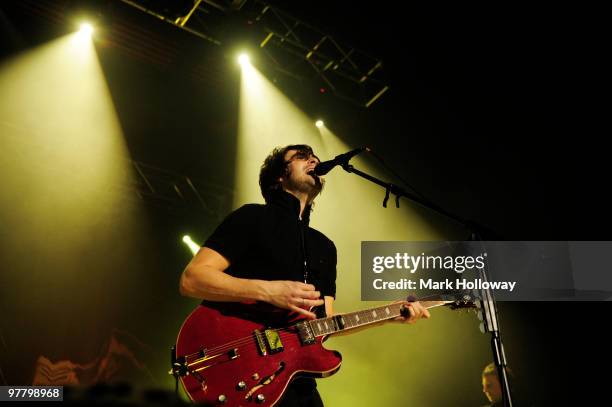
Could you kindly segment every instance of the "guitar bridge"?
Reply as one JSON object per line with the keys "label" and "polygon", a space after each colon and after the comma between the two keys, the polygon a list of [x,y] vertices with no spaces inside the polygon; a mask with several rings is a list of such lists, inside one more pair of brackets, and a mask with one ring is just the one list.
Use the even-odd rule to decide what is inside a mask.
{"label": "guitar bridge", "polygon": [[255,339],[257,343],[257,347],[261,356],[265,356],[267,355],[267,351],[262,335],[261,331],[257,330],[256,329],[253,333],[255,337]]}

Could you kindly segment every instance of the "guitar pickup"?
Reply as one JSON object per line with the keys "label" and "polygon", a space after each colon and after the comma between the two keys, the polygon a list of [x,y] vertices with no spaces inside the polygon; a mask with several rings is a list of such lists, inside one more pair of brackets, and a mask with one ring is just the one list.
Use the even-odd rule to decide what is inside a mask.
{"label": "guitar pickup", "polygon": [[272,329],[264,330],[264,333],[270,353],[273,354],[281,352],[284,348],[280,336],[277,331]]}
{"label": "guitar pickup", "polygon": [[296,324],[296,328],[298,333],[298,336],[302,345],[309,345],[316,342],[316,340],[314,335],[312,329],[307,321],[303,321]]}

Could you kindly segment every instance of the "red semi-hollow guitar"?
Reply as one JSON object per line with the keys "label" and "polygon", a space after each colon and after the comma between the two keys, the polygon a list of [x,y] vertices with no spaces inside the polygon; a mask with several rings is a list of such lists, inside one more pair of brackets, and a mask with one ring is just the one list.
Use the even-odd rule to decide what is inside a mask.
{"label": "red semi-hollow guitar", "polygon": [[[340,367],[342,359],[338,352],[326,349],[321,345],[329,335],[365,326],[404,315],[407,311],[401,302],[365,310],[312,320],[297,318],[296,314],[264,304],[247,305],[239,303],[222,303],[210,302],[198,306],[184,322],[178,336],[172,372],[180,377],[183,387],[193,401],[210,405],[243,406],[272,406],[278,402],[291,380],[297,376],[326,377],[335,373]],[[444,305],[454,308],[471,307],[472,303],[465,298],[460,301],[420,301],[428,308]]]}

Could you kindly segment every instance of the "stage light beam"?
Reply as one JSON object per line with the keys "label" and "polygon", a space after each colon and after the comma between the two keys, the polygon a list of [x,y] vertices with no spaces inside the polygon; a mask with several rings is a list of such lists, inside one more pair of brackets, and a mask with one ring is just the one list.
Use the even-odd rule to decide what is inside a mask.
{"label": "stage light beam", "polygon": [[[2,216],[2,230],[11,230],[11,239],[3,240],[3,249],[12,256],[3,256],[2,277],[6,277],[5,269],[10,269],[13,276],[6,284],[20,286],[31,280],[37,282],[32,292],[22,299],[24,315],[38,315],[49,298],[57,298],[66,303],[63,309],[74,311],[71,317],[85,318],[88,311],[104,318],[109,318],[122,310],[121,299],[134,296],[127,279],[122,281],[122,269],[135,269],[144,263],[127,260],[134,253],[144,252],[149,240],[148,225],[139,202],[127,198],[126,192],[136,179],[113,100],[92,41],[87,41],[81,46],[75,46],[73,39],[78,33],[75,26],[74,32],[26,50],[4,61],[0,69],[0,169],[4,183],[0,197],[0,212]],[[86,281],[80,281],[78,277],[91,257],[97,260],[88,266]],[[106,297],[90,294],[97,291],[104,292],[113,289],[113,295]],[[95,245],[82,237],[96,235]],[[78,289],[73,285],[78,280]]]}
{"label": "stage light beam", "polygon": [[321,120],[317,120],[315,124],[317,128],[322,128],[324,126],[324,122]]}

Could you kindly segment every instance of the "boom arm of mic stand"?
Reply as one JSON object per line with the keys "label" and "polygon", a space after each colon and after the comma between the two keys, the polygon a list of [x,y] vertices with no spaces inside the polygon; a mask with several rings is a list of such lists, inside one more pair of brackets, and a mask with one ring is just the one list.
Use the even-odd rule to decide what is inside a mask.
{"label": "boom arm of mic stand", "polygon": [[399,200],[401,197],[405,197],[418,204],[428,209],[430,209],[452,220],[461,224],[466,225],[470,222],[456,215],[451,213],[436,205],[414,194],[410,193],[402,188],[394,184],[385,182],[375,177],[353,167],[353,165],[347,163],[342,165],[342,168],[347,172],[352,173],[370,181],[386,189],[386,196],[382,206],[386,207],[386,203],[388,199],[389,192],[396,196],[396,206],[399,207]]}

